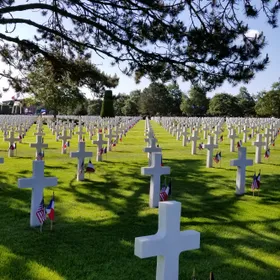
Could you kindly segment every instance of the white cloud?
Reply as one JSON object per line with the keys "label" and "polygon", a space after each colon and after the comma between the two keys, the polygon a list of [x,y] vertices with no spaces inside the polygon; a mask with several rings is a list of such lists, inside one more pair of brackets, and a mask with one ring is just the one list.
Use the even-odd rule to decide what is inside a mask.
{"label": "white cloud", "polygon": [[256,35],[258,37],[260,33],[258,30],[250,29],[245,33],[245,36],[248,38],[255,38]]}

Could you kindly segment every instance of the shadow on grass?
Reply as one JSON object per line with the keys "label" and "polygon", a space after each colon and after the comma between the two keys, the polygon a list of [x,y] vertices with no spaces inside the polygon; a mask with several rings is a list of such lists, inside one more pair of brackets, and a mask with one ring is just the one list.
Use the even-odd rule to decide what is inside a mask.
{"label": "shadow on grass", "polygon": [[[102,164],[97,171],[103,176],[98,182],[92,174],[92,181],[75,182],[76,176],[71,180],[68,188],[64,190],[73,194],[77,203],[95,205],[102,209],[112,212],[112,216],[108,217],[100,212],[98,219],[79,217],[67,217],[67,209],[56,212],[56,220],[53,233],[50,231],[48,221],[41,235],[38,230],[28,229],[28,213],[21,203],[30,203],[30,192],[17,190],[14,186],[7,185],[5,189],[1,190],[0,211],[6,215],[1,218],[1,250],[0,254],[5,261],[0,270],[0,278],[9,277],[9,279],[37,279],[31,263],[37,263],[44,268],[44,272],[49,270],[65,279],[134,280],[134,279],[149,280],[155,278],[156,258],[144,260],[134,257],[134,237],[157,233],[158,223],[157,210],[148,208],[149,177],[140,175],[140,167],[138,163],[129,164],[129,169],[111,170],[111,165]],[[180,160],[166,159],[166,165],[170,166],[172,171],[173,199],[182,202],[182,228],[187,229],[196,229],[201,232],[201,249],[182,253],[180,260],[180,279],[191,279],[192,271],[195,266],[199,279],[207,279],[210,271],[214,271],[217,279],[232,279],[265,280],[278,279],[279,268],[260,259],[257,253],[250,253],[259,248],[271,258],[279,249],[279,241],[276,237],[279,232],[279,219],[272,219],[243,221],[233,217],[239,210],[238,204],[247,202],[234,195],[234,191],[228,182],[228,177],[201,168],[205,162],[200,160]],[[274,195],[279,198],[279,193],[276,188],[280,176],[263,178],[276,187],[268,195],[266,202],[261,199],[259,203],[269,203]],[[248,225],[262,223],[275,233],[275,238],[268,237],[261,232],[256,232]],[[129,176],[132,184],[127,184],[120,179]],[[58,196],[55,203],[61,204]],[[232,237],[232,232],[237,235]]]}

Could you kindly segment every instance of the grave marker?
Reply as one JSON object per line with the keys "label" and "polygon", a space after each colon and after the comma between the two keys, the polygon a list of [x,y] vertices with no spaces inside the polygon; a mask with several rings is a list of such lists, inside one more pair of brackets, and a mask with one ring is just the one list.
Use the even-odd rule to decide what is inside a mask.
{"label": "grave marker", "polygon": [[261,147],[266,145],[266,142],[262,142],[262,134],[257,134],[256,141],[251,144],[255,146],[256,146],[255,155],[255,163],[261,163]]}
{"label": "grave marker", "polygon": [[237,136],[234,128],[232,128],[230,132],[229,139],[230,137],[230,152],[235,152],[235,139],[239,137]]}
{"label": "grave marker", "polygon": [[200,248],[200,233],[193,230],[180,231],[181,203],[175,201],[159,202],[159,219],[158,232],[154,235],[135,238],[135,247],[134,254],[140,258],[147,258],[157,256],[156,280],[179,280],[179,256],[181,252],[193,250]]}
{"label": "grave marker", "polygon": [[230,166],[237,166],[236,183],[236,194],[239,195],[243,195],[245,192],[246,167],[248,166],[252,166],[253,164],[253,160],[249,159],[246,158],[246,148],[244,147],[240,147],[238,151],[238,159],[232,160],[230,162]]}
{"label": "grave marker", "polygon": [[152,153],[152,159],[151,166],[149,167],[142,167],[141,170],[141,174],[144,175],[151,175],[150,184],[149,207],[154,208],[158,207],[159,202],[160,198],[161,178],[161,175],[166,175],[170,174],[170,167],[162,166],[161,167],[162,159],[162,154],[160,153]]}
{"label": "grave marker", "polygon": [[63,132],[63,134],[57,138],[61,140],[62,140],[62,147],[61,154],[66,154],[66,150],[65,147],[67,144],[67,140],[71,139],[71,137],[69,136],[67,136],[67,130],[65,126]]}
{"label": "grave marker", "polygon": [[40,223],[36,215],[36,211],[37,211],[41,201],[43,197],[43,192],[44,188],[48,187],[52,187],[57,185],[57,178],[55,177],[44,177],[44,161],[33,161],[33,174],[31,178],[24,178],[18,179],[18,187],[21,188],[32,188],[31,204],[30,221],[30,226],[33,227],[40,226]]}
{"label": "grave marker", "polygon": [[207,149],[207,160],[206,167],[210,168],[211,167],[213,166],[213,150],[216,148],[218,148],[218,145],[213,143],[215,142],[214,141],[213,136],[208,136],[208,143],[203,145],[204,148]]}
{"label": "grave marker", "polygon": [[92,141],[94,142],[92,143],[97,145],[97,151],[96,160],[97,162],[102,161],[102,148],[103,144],[106,144],[107,142],[101,138],[104,136],[100,133],[98,133],[98,137],[97,138],[99,139]]}
{"label": "grave marker", "polygon": [[75,156],[78,160],[77,171],[77,181],[83,181],[84,179],[84,159],[87,157],[92,157],[93,153],[91,152],[86,152],[85,149],[85,142],[79,142],[78,145],[79,145],[78,150],[78,152],[71,152],[70,155],[71,158],[75,158]]}
{"label": "grave marker", "polygon": [[150,139],[150,146],[148,147],[146,147],[142,150],[147,153],[148,153],[149,163],[150,166],[151,164],[151,154],[153,153],[157,153],[157,152],[161,153],[162,151],[162,149],[156,146],[156,142],[157,142],[155,138],[151,138],[153,139]]}
{"label": "grave marker", "polygon": [[192,147],[191,154],[193,155],[197,154],[196,153],[197,140],[201,140],[200,139],[197,134],[199,133],[195,130],[193,130],[192,137],[190,137],[190,139],[192,142]]}
{"label": "grave marker", "polygon": [[31,143],[30,146],[32,148],[36,148],[36,152],[35,156],[37,159],[38,155],[38,154],[42,153],[42,149],[44,148],[48,148],[48,144],[44,144],[43,141],[42,136],[38,136],[40,135],[36,136],[36,143]]}
{"label": "grave marker", "polygon": [[10,148],[13,146],[14,146],[15,142],[19,140],[19,139],[14,137],[14,131],[12,131],[14,130],[10,131],[10,136],[9,138],[5,138],[4,140],[9,142],[8,158],[9,157],[14,157],[14,149]]}

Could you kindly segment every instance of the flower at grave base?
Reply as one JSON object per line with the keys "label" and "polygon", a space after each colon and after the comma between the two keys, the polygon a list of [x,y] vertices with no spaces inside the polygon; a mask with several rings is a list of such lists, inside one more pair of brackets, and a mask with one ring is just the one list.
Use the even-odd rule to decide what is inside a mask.
{"label": "flower at grave base", "polygon": [[203,149],[203,143],[200,143],[198,147],[200,151],[201,150]]}
{"label": "flower at grave base", "polygon": [[264,156],[265,158],[269,158],[270,154],[270,149],[267,149]]}
{"label": "flower at grave base", "polygon": [[90,159],[89,162],[86,168],[86,172],[92,173],[96,171],[95,170],[94,166],[91,161]]}

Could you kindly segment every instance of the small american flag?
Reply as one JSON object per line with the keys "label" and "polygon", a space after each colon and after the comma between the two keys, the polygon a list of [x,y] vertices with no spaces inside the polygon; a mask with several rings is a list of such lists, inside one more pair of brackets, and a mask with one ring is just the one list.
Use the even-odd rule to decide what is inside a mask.
{"label": "small american flag", "polygon": [[44,199],[43,198],[39,206],[37,212],[36,210],[36,215],[40,223],[43,224],[43,223],[46,219],[46,216],[44,203]]}
{"label": "small american flag", "polygon": [[270,149],[267,149],[264,156],[265,158],[269,158],[270,154]]}

